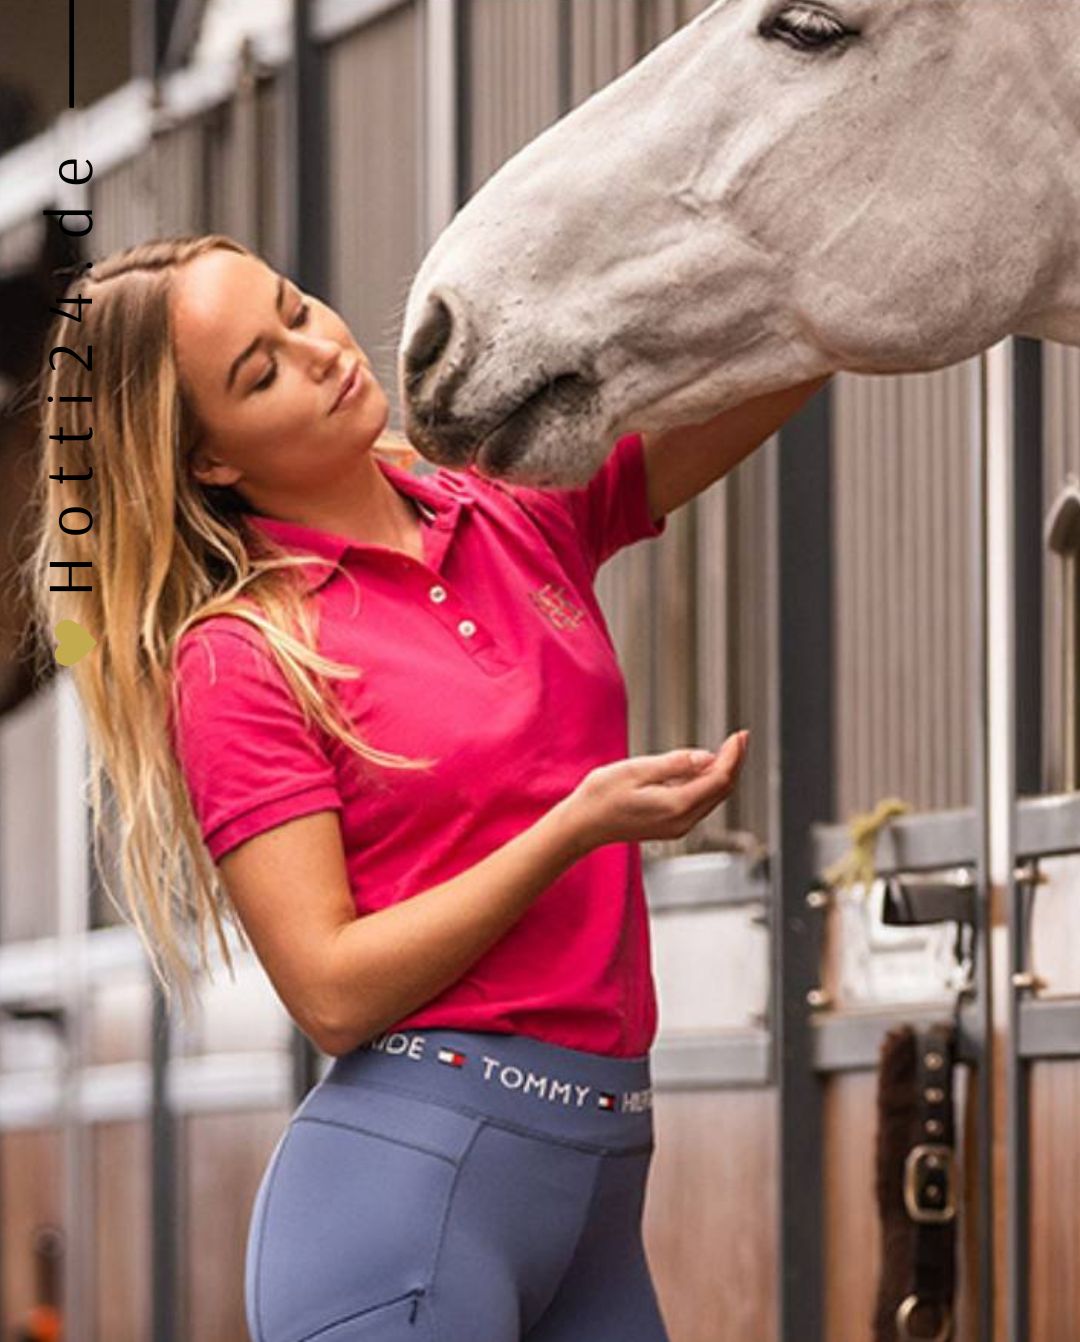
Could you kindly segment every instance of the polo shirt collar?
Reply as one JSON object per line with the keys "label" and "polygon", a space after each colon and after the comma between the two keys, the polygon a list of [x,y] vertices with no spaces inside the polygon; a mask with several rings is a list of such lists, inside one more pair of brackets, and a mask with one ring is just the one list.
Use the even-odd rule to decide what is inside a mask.
{"label": "polo shirt collar", "polygon": [[[327,580],[347,551],[382,553],[386,547],[372,545],[320,529],[255,513],[247,513],[246,521],[287,550],[318,557],[305,567],[306,591],[314,591]],[[431,477],[415,473],[376,455],[376,463],[388,479],[400,492],[417,500],[428,516],[427,525],[447,533],[444,542],[448,542],[461,509],[472,505],[465,489],[456,488],[451,492],[435,484]]]}

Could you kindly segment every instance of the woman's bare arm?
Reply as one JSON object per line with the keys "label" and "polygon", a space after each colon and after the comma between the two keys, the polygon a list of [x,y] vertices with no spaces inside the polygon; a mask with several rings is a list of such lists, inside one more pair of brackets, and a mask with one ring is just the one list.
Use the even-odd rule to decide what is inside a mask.
{"label": "woman's bare arm", "polygon": [[518,921],[536,897],[588,850],[562,802],[527,829],[457,876],[383,909],[357,917],[349,888],[338,813],[325,811],[297,818],[256,836],[224,855],[220,873],[253,947],[290,1015],[318,1048],[334,1056],[349,1051],[426,1003],[453,983]]}

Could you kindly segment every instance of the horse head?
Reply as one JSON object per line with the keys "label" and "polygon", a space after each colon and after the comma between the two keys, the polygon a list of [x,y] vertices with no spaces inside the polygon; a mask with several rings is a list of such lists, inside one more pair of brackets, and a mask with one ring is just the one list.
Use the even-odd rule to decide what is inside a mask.
{"label": "horse head", "polygon": [[929,371],[968,358],[1011,332],[1080,344],[1080,4],[1070,0],[720,0],[507,161],[457,214],[427,254],[410,291],[398,360],[408,435],[429,459],[526,482],[572,486],[590,478],[618,433],[702,421],[733,403],[840,369],[871,373]]}

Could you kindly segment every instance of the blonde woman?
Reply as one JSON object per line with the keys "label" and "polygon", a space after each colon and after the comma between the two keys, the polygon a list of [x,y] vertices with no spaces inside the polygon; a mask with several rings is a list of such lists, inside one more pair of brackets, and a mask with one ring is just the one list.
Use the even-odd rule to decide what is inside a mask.
{"label": "blonde woman", "polygon": [[[92,299],[78,328],[59,319],[48,344],[93,345],[93,372],[65,357],[47,379],[40,533],[29,575],[43,646],[59,618],[77,619],[100,641],[72,671],[88,720],[96,846],[107,824],[118,843],[123,909],[140,930],[164,987],[193,998],[184,945],[213,929],[229,967],[223,916],[255,951],[290,1017],[333,1062],[290,1119],[257,1190],[247,1246],[246,1313],[254,1342],[443,1338],[447,1342],[664,1342],[666,1335],[642,1245],[641,1216],[653,1142],[649,1056],[657,1019],[638,840],[681,836],[730,794],[746,751],[746,734],[732,735],[717,754],[689,749],[627,760],[626,689],[592,585],[599,564],[621,547],[662,533],[666,515],[758,445],[820,382],[729,414],[729,436],[677,430],[658,450],[635,433],[620,439],[589,485],[568,491],[519,487],[467,470],[417,474],[387,450],[388,399],[342,317],[230,237],[158,239],[100,260],[68,289]],[[55,558],[91,562],[91,591],[50,592]],[[58,543],[57,517],[83,506],[94,524]]]}

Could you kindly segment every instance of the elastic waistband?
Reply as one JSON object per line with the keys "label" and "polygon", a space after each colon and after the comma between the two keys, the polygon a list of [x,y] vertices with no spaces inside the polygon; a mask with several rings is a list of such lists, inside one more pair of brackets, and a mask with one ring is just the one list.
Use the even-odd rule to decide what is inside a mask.
{"label": "elastic waistband", "polygon": [[433,1028],[385,1033],[333,1061],[323,1081],[356,1087],[384,1085],[459,1109],[475,1112],[547,1135],[606,1148],[650,1146],[653,1136],[650,1056],[614,1057],[570,1048],[526,1035]]}

